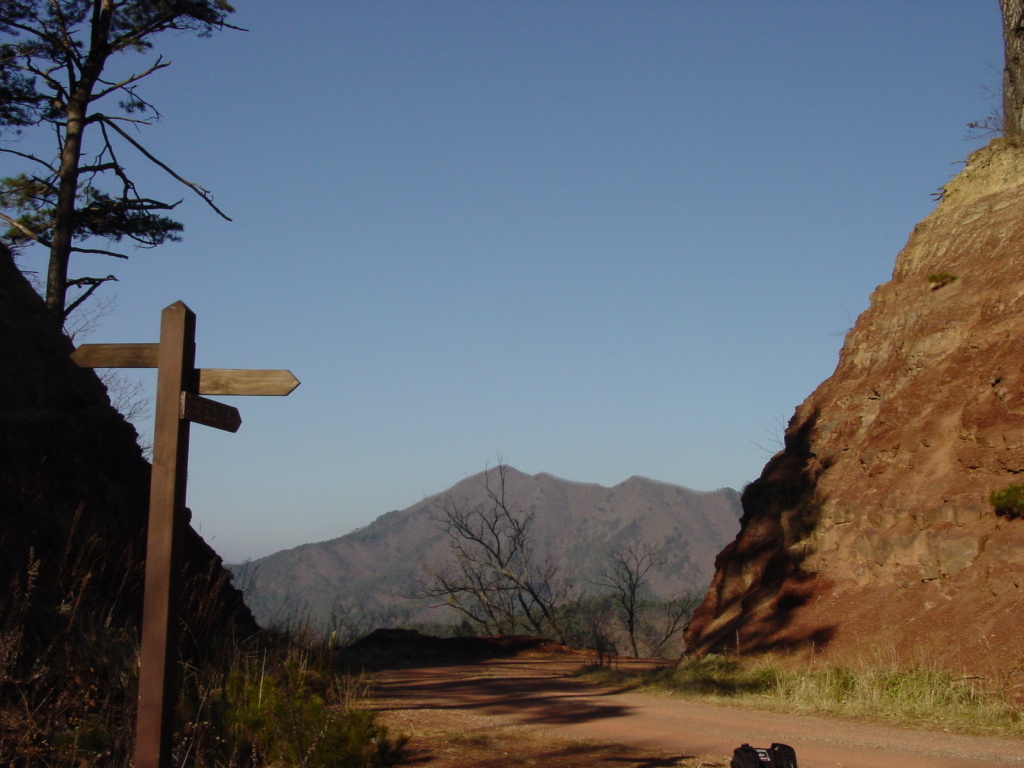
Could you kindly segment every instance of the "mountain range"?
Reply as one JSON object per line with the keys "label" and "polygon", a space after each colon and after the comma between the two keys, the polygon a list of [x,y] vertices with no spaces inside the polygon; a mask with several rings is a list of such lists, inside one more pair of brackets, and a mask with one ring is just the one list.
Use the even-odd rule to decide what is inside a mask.
{"label": "mountain range", "polygon": [[[530,537],[537,557],[551,560],[586,592],[607,561],[608,552],[632,540],[640,541],[660,549],[664,564],[652,572],[649,587],[656,596],[665,598],[683,593],[704,594],[714,571],[714,557],[739,531],[740,494],[728,488],[705,493],[636,476],[612,487],[564,480],[545,473],[530,475],[503,466],[505,501],[521,514],[534,514]],[[400,608],[417,621],[442,620],[443,614],[430,610],[426,603],[408,597],[427,564],[438,566],[449,556],[448,539],[437,521],[439,506],[453,502],[471,508],[489,503],[487,487],[494,488],[498,469],[493,467],[407,508],[386,513],[367,526],[329,541],[307,544],[240,565],[230,566],[258,622],[264,626],[309,619],[315,626],[328,627],[333,613],[357,605],[363,608]]]}

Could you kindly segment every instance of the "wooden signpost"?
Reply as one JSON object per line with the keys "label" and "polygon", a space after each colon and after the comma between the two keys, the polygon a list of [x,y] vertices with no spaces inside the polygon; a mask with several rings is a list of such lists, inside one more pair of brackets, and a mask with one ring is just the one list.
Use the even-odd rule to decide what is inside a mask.
{"label": "wooden signpost", "polygon": [[242,422],[237,408],[208,399],[202,395],[288,395],[300,382],[287,370],[195,369],[195,314],[180,300],[162,311],[159,344],[82,344],[71,357],[81,367],[113,368],[118,367],[158,368],[141,650],[135,768],[170,768],[172,720],[176,696],[174,669],[176,665],[182,565],[182,545],[187,524],[185,506],[189,429],[191,421],[235,433]]}

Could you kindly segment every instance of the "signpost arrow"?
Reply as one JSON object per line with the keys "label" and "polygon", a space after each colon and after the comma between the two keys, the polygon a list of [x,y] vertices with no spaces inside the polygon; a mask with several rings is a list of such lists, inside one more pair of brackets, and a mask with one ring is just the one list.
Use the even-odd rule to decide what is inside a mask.
{"label": "signpost arrow", "polygon": [[227,369],[200,369],[198,390],[200,394],[229,396],[236,395],[257,395],[286,396],[300,384],[298,380],[289,370],[249,370]]}
{"label": "signpost arrow", "polygon": [[234,433],[238,431],[242,421],[240,414],[237,408],[193,394],[184,390],[181,394],[181,419]]}
{"label": "signpost arrow", "polygon": [[[198,395],[242,396],[287,396],[301,383],[289,370],[259,369],[198,369]],[[84,344],[78,347],[70,357],[81,367],[100,368],[158,368],[159,344],[147,343],[125,344]]]}
{"label": "signpost arrow", "polygon": [[232,432],[237,431],[242,421],[238,409],[206,398],[200,395],[287,395],[300,383],[288,370],[195,369],[195,314],[181,301],[163,309],[159,343],[107,344],[83,344],[70,356],[79,366],[97,368],[158,368],[157,383],[140,664],[135,768],[171,768],[172,717],[176,698],[177,627],[180,609],[182,545],[186,526],[185,501],[190,422]]}
{"label": "signpost arrow", "polygon": [[95,368],[154,368],[158,367],[159,344],[151,343],[127,343],[125,344],[84,344],[79,346],[71,356],[72,360],[82,367]]}

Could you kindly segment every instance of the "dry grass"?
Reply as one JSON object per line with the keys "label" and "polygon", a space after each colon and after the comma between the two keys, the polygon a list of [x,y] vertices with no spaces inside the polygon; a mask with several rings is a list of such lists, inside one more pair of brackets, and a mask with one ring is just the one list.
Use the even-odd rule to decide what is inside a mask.
{"label": "dry grass", "polygon": [[603,669],[590,672],[601,680],[717,702],[747,705],[763,709],[853,718],[960,733],[1024,736],[1024,718],[1019,708],[997,691],[984,690],[975,680],[959,678],[927,665],[895,666],[869,662],[851,666],[826,666],[806,669],[780,668],[767,658],[744,659],[715,655],[685,659],[673,667],[636,674]]}
{"label": "dry grass", "polygon": [[[126,768],[132,764],[139,649],[135,613],[124,603],[131,588],[109,590],[111,572],[121,573],[122,584],[138,578],[138,560],[115,561],[108,548],[94,546],[86,535],[66,549],[58,574],[59,592],[44,595],[39,588],[40,559],[30,554],[27,567],[0,596],[0,765],[22,768]],[[255,768],[278,765],[342,768],[384,768],[398,762],[405,739],[392,737],[373,713],[359,706],[367,690],[359,678],[346,674],[334,652],[307,632],[270,632],[240,643],[194,624],[184,632],[186,655],[179,666],[180,693],[174,735],[174,763],[183,768]],[[200,579],[190,584],[187,616],[200,624],[216,620],[219,583]]]}

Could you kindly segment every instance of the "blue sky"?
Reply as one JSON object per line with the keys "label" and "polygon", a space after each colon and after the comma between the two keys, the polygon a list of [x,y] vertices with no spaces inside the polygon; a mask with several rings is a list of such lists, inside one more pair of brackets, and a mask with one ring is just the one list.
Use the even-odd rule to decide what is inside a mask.
{"label": "blue sky", "polygon": [[[794,409],[834,369],[843,335],[883,281],[914,224],[934,209],[932,195],[983,140],[967,138],[967,122],[985,117],[996,104],[1003,56],[996,0],[492,2],[238,2],[234,22],[250,31],[164,38],[157,49],[175,63],[146,82],[144,92],[164,116],[141,136],[156,155],[211,190],[234,223],[225,222],[139,160],[132,163],[144,193],[185,198],[177,213],[186,226],[184,242],[134,254],[128,262],[79,258],[81,274],[117,273],[116,306],[88,342],[156,341],[161,308],[180,299],[197,312],[200,367],[289,368],[304,382],[289,398],[233,398],[245,421],[236,435],[193,427],[189,496],[196,527],[229,562],[342,535],[389,510],[406,507],[502,459],[523,471],[612,486],[636,474],[701,490],[742,486],[757,477]],[[139,69],[146,57],[119,63]]]}

